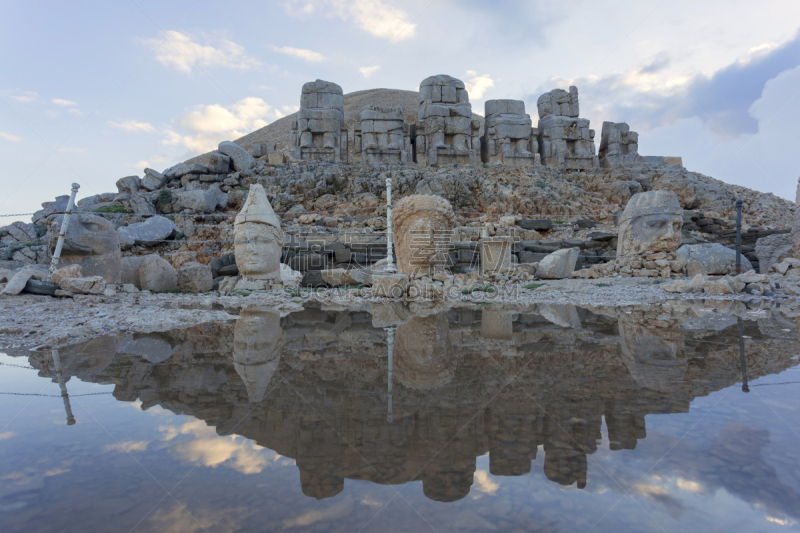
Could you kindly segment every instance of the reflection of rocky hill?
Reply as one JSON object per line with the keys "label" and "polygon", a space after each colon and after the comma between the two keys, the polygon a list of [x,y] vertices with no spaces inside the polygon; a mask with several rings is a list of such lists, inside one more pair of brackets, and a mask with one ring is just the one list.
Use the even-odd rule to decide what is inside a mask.
{"label": "reflection of rocky hill", "polygon": [[[305,494],[323,499],[341,492],[346,478],[393,485],[421,479],[426,496],[437,501],[455,501],[470,493],[477,456],[489,453],[490,471],[496,475],[523,475],[531,470],[531,461],[543,448],[545,476],[561,485],[587,485],[587,455],[596,451],[604,416],[612,450],[633,449],[646,435],[646,414],[687,412],[693,399],[741,382],[737,327],[725,327],[710,335],[679,327],[681,319],[646,312],[597,310],[595,314],[569,307],[550,306],[520,313],[494,309],[464,308],[422,318],[412,317],[395,330],[391,403],[388,394],[387,331],[372,327],[372,315],[310,309],[281,318],[268,310],[245,310],[237,324],[211,324],[166,334],[99,339],[60,352],[65,374],[89,381],[116,384],[114,396],[123,401],[142,400],[144,408],[158,404],[176,413],[192,415],[215,427],[219,434],[237,433],[296,461]],[[751,323],[745,327],[747,372],[752,379],[791,367],[798,347],[790,334],[762,340],[757,327]],[[34,355],[30,361],[45,375],[54,375],[48,354]]]}

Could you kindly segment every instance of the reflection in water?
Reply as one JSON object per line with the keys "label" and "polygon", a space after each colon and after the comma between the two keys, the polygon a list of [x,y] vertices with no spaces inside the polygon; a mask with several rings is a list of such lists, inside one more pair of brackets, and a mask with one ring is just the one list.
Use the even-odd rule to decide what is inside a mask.
{"label": "reflection in water", "polygon": [[57,349],[53,349],[51,353],[53,361],[53,366],[59,386],[67,419],[67,425],[74,425],[76,421],[73,415],[71,407],[68,393],[61,366],[59,354]]}
{"label": "reflection in water", "polygon": [[[141,400],[144,408],[159,405],[175,413],[188,414],[216,429],[216,433],[252,443],[253,450],[264,448],[296,461],[303,494],[316,499],[332,498],[343,491],[346,478],[393,486],[418,480],[427,499],[450,503],[466,497],[473,488],[487,494],[497,490],[485,472],[476,469],[476,459],[488,453],[488,473],[494,476],[526,476],[540,453],[545,477],[561,486],[591,487],[587,456],[598,451],[604,419],[610,451],[651,448],[656,456],[674,446],[676,453],[655,470],[683,468],[685,479],[708,486],[721,483],[719,471],[733,455],[745,462],[765,444],[766,436],[757,432],[725,459],[726,433],[708,450],[695,450],[660,435],[646,439],[645,417],[650,414],[687,413],[693,400],[751,378],[775,373],[795,365],[796,341],[787,338],[750,341],[745,354],[742,325],[706,331],[680,327],[689,317],[685,309],[664,317],[653,313],[550,305],[515,310],[472,307],[422,312],[391,304],[353,312],[310,308],[282,317],[274,309],[243,308],[236,323],[207,324],[186,330],[123,339],[105,338],[61,350],[70,372],[85,381],[115,384],[114,396],[121,401]],[[744,477],[729,489],[754,505],[765,505],[778,490],[786,491],[780,511],[790,515],[798,493],[780,483],[768,465],[750,458],[768,482],[767,497],[746,493]],[[219,449],[235,460],[239,472],[261,470],[263,459],[253,468],[252,452],[231,441]],[[179,451],[187,457],[199,459],[212,442],[200,441]],[[53,374],[43,355],[36,353],[29,360],[46,375]],[[695,459],[709,453],[721,457],[710,472]],[[58,353],[53,352],[54,372],[62,385]],[[658,490],[641,485],[639,493],[656,498]],[[141,346],[152,346],[156,354],[142,353]]]}

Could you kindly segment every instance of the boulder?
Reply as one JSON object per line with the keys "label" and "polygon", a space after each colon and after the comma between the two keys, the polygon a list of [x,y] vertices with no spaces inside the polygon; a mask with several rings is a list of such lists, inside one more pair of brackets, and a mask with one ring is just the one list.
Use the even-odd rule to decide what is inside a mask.
{"label": "boulder", "polygon": [[671,252],[677,249],[681,243],[681,231],[683,223],[683,212],[676,194],[669,191],[649,191],[636,194],[632,196],[620,218],[617,251],[617,257],[657,252]]}
{"label": "boulder", "polygon": [[248,171],[254,168],[255,164],[255,159],[245,150],[234,142],[224,141],[219,144],[218,149],[219,152],[228,156],[232,162],[234,169],[239,172]]}
{"label": "boulder", "polygon": [[141,179],[137,176],[128,176],[119,179],[116,183],[117,188],[119,193],[125,193],[129,194],[133,196],[138,193],[141,186]]}
{"label": "boulder", "polygon": [[155,203],[155,199],[145,194],[140,193],[132,195],[130,202],[130,207],[134,214],[141,216],[150,216],[156,214]]}
{"label": "boulder", "polygon": [[59,284],[62,279],[67,278],[78,278],[82,277],[81,267],[78,263],[60,268],[55,271],[51,277],[50,281],[54,283]]}
{"label": "boulder", "polygon": [[126,249],[135,245],[152,246],[158,244],[167,239],[174,237],[180,231],[174,223],[165,217],[161,216],[154,216],[143,222],[122,227],[118,230],[121,248]]}
{"label": "boulder", "polygon": [[654,190],[674,191],[684,209],[700,209],[706,206],[717,206],[721,208],[732,205],[734,198],[727,185],[719,181],[687,171],[680,167],[658,169],[662,172],[653,177],[650,187]]}
{"label": "boulder", "polygon": [[[108,283],[115,283],[119,281],[121,272],[121,254],[118,234],[113,223],[100,216],[88,214],[73,214],[70,219],[68,229],[66,233],[59,263],[60,267],[76,264],[80,265],[83,276],[102,276]],[[54,219],[50,229],[50,254],[52,254],[57,244],[60,228],[63,221],[63,215],[58,215]]]}
{"label": "boulder", "polygon": [[107,282],[100,276],[87,276],[89,277],[69,278],[64,278],[60,280],[59,285],[60,289],[62,290],[71,292],[75,294],[87,294],[98,295],[103,293],[106,288]]}
{"label": "boulder", "polygon": [[[17,221],[8,226],[1,228],[0,229],[5,230],[11,238],[20,243],[27,243],[37,239],[37,231],[34,224]],[[5,242],[6,237],[4,237],[2,242]]]}
{"label": "boulder", "polygon": [[724,294],[732,294],[735,292],[727,280],[720,279],[716,281],[710,280],[706,280],[703,284],[703,289],[704,293],[713,295]]}
{"label": "boulder", "polygon": [[193,212],[200,213],[213,213],[219,207],[223,209],[227,207],[228,199],[227,194],[221,191],[218,186],[213,186],[206,190],[181,191],[173,193],[174,200],[173,203],[175,211],[182,211],[186,209]]}
{"label": "boulder", "polygon": [[769,267],[781,261],[787,257],[793,257],[792,234],[775,234],[760,238],[756,241],[755,253],[759,260],[759,271],[763,274],[769,272]]}
{"label": "boulder", "polygon": [[429,275],[437,268],[444,268],[448,259],[448,249],[455,219],[451,204],[443,198],[430,195],[411,195],[403,198],[397,203],[392,213],[392,218],[398,271],[413,276]]}
{"label": "boulder", "polygon": [[323,270],[321,274],[323,281],[329,285],[334,287],[360,285],[372,285],[372,277],[369,272],[357,269],[336,268],[332,269]]}
{"label": "boulder", "polygon": [[30,266],[26,266],[14,273],[10,278],[6,286],[0,294],[5,295],[16,295],[21,293],[30,279],[36,279],[41,280],[46,277],[47,272],[41,268],[32,265]]}
{"label": "boulder", "polygon": [[[698,261],[702,266],[705,274],[710,275],[724,275],[737,272],[735,262],[736,254],[735,250],[728,248],[717,243],[705,244],[685,245],[680,247],[677,252],[687,258],[690,266],[692,261]],[[742,272],[746,272],[754,269],[747,258],[741,255]]]}
{"label": "boulder", "polygon": [[234,248],[236,264],[240,273],[246,278],[263,280],[270,279],[280,279],[280,263],[282,252],[283,233],[280,226],[280,220],[274,212],[260,183],[251,186],[242,209],[235,219],[234,224]]}
{"label": "boulder", "polygon": [[209,169],[205,166],[198,163],[180,163],[165,170],[162,175],[169,179],[178,179],[187,174],[205,174],[209,173]]}
{"label": "boulder", "polygon": [[213,286],[213,281],[211,269],[208,265],[204,265],[196,262],[190,262],[181,266],[177,273],[177,286],[180,291],[186,293],[203,293],[211,291]]}
{"label": "boulder", "polygon": [[155,191],[161,188],[165,185],[165,179],[164,175],[150,168],[145,168],[145,177],[141,179],[141,187],[151,191]]}
{"label": "boulder", "polygon": [[686,293],[694,291],[691,284],[688,280],[678,279],[662,286],[663,290],[667,292],[674,293]]}
{"label": "boulder", "polygon": [[541,279],[561,279],[570,278],[576,266],[580,252],[579,247],[565,249],[559,250],[548,255],[541,260],[537,268],[537,277]]}
{"label": "boulder", "polygon": [[151,255],[123,257],[121,283],[134,285],[137,289],[155,291],[177,290],[177,275],[173,267],[165,260],[156,254]]}

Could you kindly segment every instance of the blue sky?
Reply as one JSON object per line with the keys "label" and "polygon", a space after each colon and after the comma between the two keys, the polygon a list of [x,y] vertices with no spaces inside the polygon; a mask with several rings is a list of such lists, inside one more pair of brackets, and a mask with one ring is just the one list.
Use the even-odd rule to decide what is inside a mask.
{"label": "blue sky", "polygon": [[216,146],[219,141],[236,138],[297,109],[301,84],[317,78],[335,81],[347,92],[377,87],[414,90],[427,75],[446,73],[466,81],[475,111],[482,113],[485,99],[524,98],[529,113],[535,114],[535,100],[543,91],[578,84],[582,112],[599,132],[603,120],[626,121],[640,134],[640,152],[645,155],[681,155],[688,169],[794,200],[800,160],[796,155],[800,115],[800,3],[788,0],[764,0],[756,6],[743,0],[672,1],[580,0],[570,2],[447,0],[293,0],[270,2],[177,1],[168,3],[140,0],[125,2],[6,2],[0,22],[0,99],[1,214],[33,212],[44,201],[68,192],[71,181],[81,182],[81,196],[115,190],[114,181],[150,166],[159,170]]}

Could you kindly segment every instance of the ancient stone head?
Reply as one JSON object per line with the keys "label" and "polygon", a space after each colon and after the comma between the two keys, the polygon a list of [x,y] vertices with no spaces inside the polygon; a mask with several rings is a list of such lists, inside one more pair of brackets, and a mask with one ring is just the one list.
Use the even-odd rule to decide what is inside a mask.
{"label": "ancient stone head", "polygon": [[244,277],[252,279],[280,279],[280,263],[283,235],[280,225],[280,220],[274,212],[261,185],[256,184],[251,186],[248,196],[242,209],[235,219],[234,228],[234,246],[236,263],[240,272]]}
{"label": "ancient stone head", "polygon": [[455,220],[451,204],[442,197],[430,195],[413,195],[401,199],[393,210],[392,217],[394,239],[398,268],[401,273],[412,275],[421,273],[428,274],[437,267],[442,269],[446,265],[448,252]]}
{"label": "ancient stone head", "polygon": [[283,331],[280,325],[280,314],[272,309],[256,307],[242,310],[234,328],[233,358],[234,362],[234,367],[245,384],[250,402],[257,402],[263,399],[272,377],[278,366],[283,346]]}
{"label": "ancient stone head", "polygon": [[642,254],[656,252],[669,252],[677,250],[681,243],[681,232],[683,220],[683,212],[676,194],[670,191],[659,190],[639,193],[632,196],[625,209],[620,220],[617,251],[617,256]]}
{"label": "ancient stone head", "polygon": [[[119,282],[121,267],[121,254],[118,234],[113,224],[100,216],[88,214],[73,214],[70,218],[62,249],[61,259],[59,263],[60,267],[80,263],[82,276],[102,276],[107,282]],[[52,255],[56,247],[61,226],[64,216],[60,215],[53,220],[50,230],[49,248]]]}
{"label": "ancient stone head", "polygon": [[427,390],[445,385],[451,381],[454,376],[457,364],[452,352],[449,334],[449,323],[444,313],[423,317],[414,316],[406,323],[398,326],[395,335],[394,354],[395,374],[400,382],[406,387],[422,390]]}
{"label": "ancient stone head", "polygon": [[638,385],[652,390],[667,391],[676,389],[684,379],[688,362],[685,352],[685,345],[683,336],[678,329],[647,327],[627,320],[619,319],[619,328],[621,356],[631,375]]}

